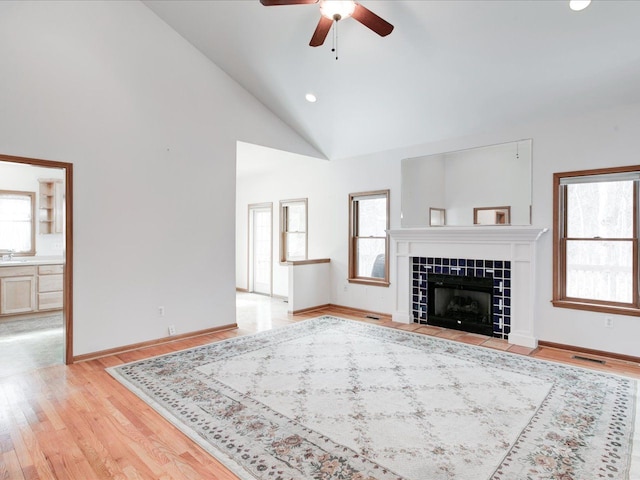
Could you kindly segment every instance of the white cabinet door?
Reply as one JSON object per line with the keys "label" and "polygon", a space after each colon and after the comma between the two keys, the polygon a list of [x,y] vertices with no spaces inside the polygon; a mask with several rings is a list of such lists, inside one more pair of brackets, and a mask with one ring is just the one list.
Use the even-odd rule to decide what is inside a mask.
{"label": "white cabinet door", "polygon": [[14,314],[28,312],[36,311],[36,285],[35,276],[16,276],[12,277],[0,278],[0,314]]}

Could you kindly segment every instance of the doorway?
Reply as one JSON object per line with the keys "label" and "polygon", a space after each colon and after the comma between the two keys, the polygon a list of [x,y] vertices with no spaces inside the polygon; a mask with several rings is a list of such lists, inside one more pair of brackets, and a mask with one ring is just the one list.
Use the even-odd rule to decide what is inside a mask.
{"label": "doorway", "polygon": [[249,254],[248,264],[249,270],[249,292],[258,293],[271,296],[272,292],[272,211],[273,207],[272,203],[249,204],[249,246],[248,250]]}
{"label": "doorway", "polygon": [[[15,335],[15,342],[24,339],[25,347],[34,342],[33,335],[29,335],[28,324],[44,326],[43,338],[50,342],[54,329],[48,328],[56,322],[49,317],[58,316],[62,332],[62,359],[58,353],[57,358],[62,363],[73,364],[72,263],[73,228],[72,217],[73,167],[71,163],[5,155],[0,154],[0,162],[6,166],[9,174],[5,176],[4,181],[29,181],[22,177],[21,171],[26,178],[33,177],[31,187],[21,189],[33,191],[35,200],[32,218],[34,225],[34,252],[21,256],[5,255],[1,268],[15,271],[4,270],[5,284],[14,284],[16,290],[26,293],[27,305],[15,310],[21,315],[0,317],[0,321],[7,320],[4,324],[7,335]],[[12,283],[13,278],[22,278],[22,284]],[[14,277],[13,273],[21,274],[22,270],[29,275]],[[55,208],[58,217],[52,216]],[[54,196],[53,187],[58,188]],[[24,295],[20,301],[25,301]],[[30,281],[32,286],[27,288]]]}

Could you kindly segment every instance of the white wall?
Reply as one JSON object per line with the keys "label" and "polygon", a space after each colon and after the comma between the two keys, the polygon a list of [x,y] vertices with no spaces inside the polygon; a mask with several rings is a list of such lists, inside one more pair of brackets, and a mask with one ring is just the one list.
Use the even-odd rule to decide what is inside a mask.
{"label": "white wall", "polygon": [[[0,161],[0,190],[12,190],[30,192],[36,193],[36,219],[38,215],[38,209],[40,205],[39,186],[38,179],[62,179],[64,182],[64,170],[56,168],[45,168],[22,164],[4,162]],[[36,256],[63,256],[63,233],[40,235],[40,224],[36,221]]]}
{"label": "white wall", "polygon": [[[178,334],[235,322],[234,272],[235,218],[246,219],[246,203],[309,197],[309,256],[331,258],[332,303],[382,312],[392,312],[394,299],[389,288],[347,284],[347,195],[353,192],[391,188],[391,228],[400,226],[400,159],[533,137],[533,225],[552,227],[552,172],[638,163],[637,138],[640,127],[640,104],[563,119],[332,162],[321,162],[284,169],[239,183],[238,204],[234,211],[236,144],[237,140],[312,156],[320,155],[139,2],[7,2],[0,2],[0,153],[74,163],[74,271],[75,355],[163,337],[169,324],[176,324]],[[551,234],[540,240],[537,282],[535,334],[543,340],[639,356],[640,319],[615,315],[613,329],[605,329],[602,314],[551,307]],[[166,306],[166,318],[157,317],[157,305]],[[246,251],[246,237],[236,240]]]}
{"label": "white wall", "polygon": [[[174,324],[178,334],[235,323],[234,253],[235,145],[239,139],[314,156],[318,153],[142,4],[134,1],[0,2],[0,106],[0,153],[74,163],[74,356],[167,336],[167,325]],[[166,317],[157,315],[157,306],[166,306]]]}
{"label": "white wall", "polygon": [[[331,258],[331,303],[378,312],[391,312],[391,289],[352,284],[346,281],[348,270],[348,195],[353,193],[390,188],[390,204],[392,212],[392,227],[399,227],[400,205],[400,163],[393,158],[364,158],[329,162],[283,153],[283,159],[271,171],[243,177],[238,180],[236,205],[238,214],[237,235],[237,288],[247,288],[246,267],[247,240],[246,235],[247,208],[250,203],[274,202],[274,258],[277,259],[279,218],[277,206],[280,200],[295,198],[308,198],[308,239],[310,259]],[[274,294],[286,296],[288,292],[287,266],[281,266],[276,263],[274,277]]]}
{"label": "white wall", "polygon": [[[298,169],[274,171],[266,177],[241,180],[238,184],[238,208],[241,212],[246,198],[283,198],[300,196],[309,198],[310,245],[317,245],[312,257],[330,257],[332,270],[332,303],[369,310],[390,313],[394,310],[394,299],[388,288],[347,284],[348,239],[348,193],[383,188],[391,188],[391,228],[400,226],[400,168],[402,159],[511,141],[523,138],[532,138],[533,200],[532,214],[534,226],[552,228],[552,174],[556,172],[636,164],[640,162],[637,149],[637,137],[640,130],[640,103],[571,118],[551,119],[546,122],[520,126],[476,136],[454,139],[350,159],[329,162],[320,169],[316,166],[302,166]],[[640,318],[621,315],[614,315],[614,329],[604,328],[604,314],[552,307],[552,235],[551,230],[538,241],[534,334],[541,340],[630,355],[640,356]]]}
{"label": "white wall", "polygon": [[[532,128],[534,143],[533,151],[534,179],[534,223],[543,226],[552,226],[553,201],[552,174],[558,172],[640,164],[637,141],[640,130],[640,103],[601,112],[596,112],[577,118],[550,122]],[[614,329],[604,327],[605,314],[558,308],[553,307],[550,302],[552,294],[552,237],[551,232],[542,238],[540,243],[537,282],[537,310],[536,335],[544,340],[636,356],[640,356],[640,318],[614,314]]]}
{"label": "white wall", "polygon": [[[257,169],[255,174],[239,177],[236,201],[236,288],[249,289],[248,266],[248,205],[260,203],[273,203],[272,228],[273,234],[272,247],[273,269],[273,294],[277,296],[288,297],[289,282],[288,277],[288,266],[279,264],[279,201],[284,200],[302,198],[314,198],[308,202],[308,255],[310,259],[328,257],[328,250],[322,242],[325,237],[321,232],[324,228],[326,199],[330,193],[325,186],[328,180],[329,162],[316,158],[281,151],[274,167]],[[274,153],[273,149],[257,148],[239,142],[237,151],[239,163],[247,161],[246,156],[254,157],[264,155],[264,162],[270,162]]]}

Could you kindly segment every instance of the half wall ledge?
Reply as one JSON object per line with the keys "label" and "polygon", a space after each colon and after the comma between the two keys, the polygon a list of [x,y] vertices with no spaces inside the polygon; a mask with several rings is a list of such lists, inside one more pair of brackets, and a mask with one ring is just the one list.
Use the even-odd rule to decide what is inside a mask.
{"label": "half wall ledge", "polygon": [[321,259],[311,259],[285,262],[288,267],[288,312],[294,314],[330,304],[330,258],[323,258]]}

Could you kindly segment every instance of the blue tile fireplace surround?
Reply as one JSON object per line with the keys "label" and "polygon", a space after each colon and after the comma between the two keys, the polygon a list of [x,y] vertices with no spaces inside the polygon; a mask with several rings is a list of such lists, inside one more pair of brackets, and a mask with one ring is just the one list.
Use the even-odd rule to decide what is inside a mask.
{"label": "blue tile fireplace surround", "polygon": [[491,279],[493,284],[490,309],[493,323],[492,335],[498,338],[507,339],[511,329],[511,261],[478,259],[425,257],[411,257],[411,312],[414,323],[429,324],[429,274],[447,275],[465,277],[465,281],[478,281],[478,279]]}

